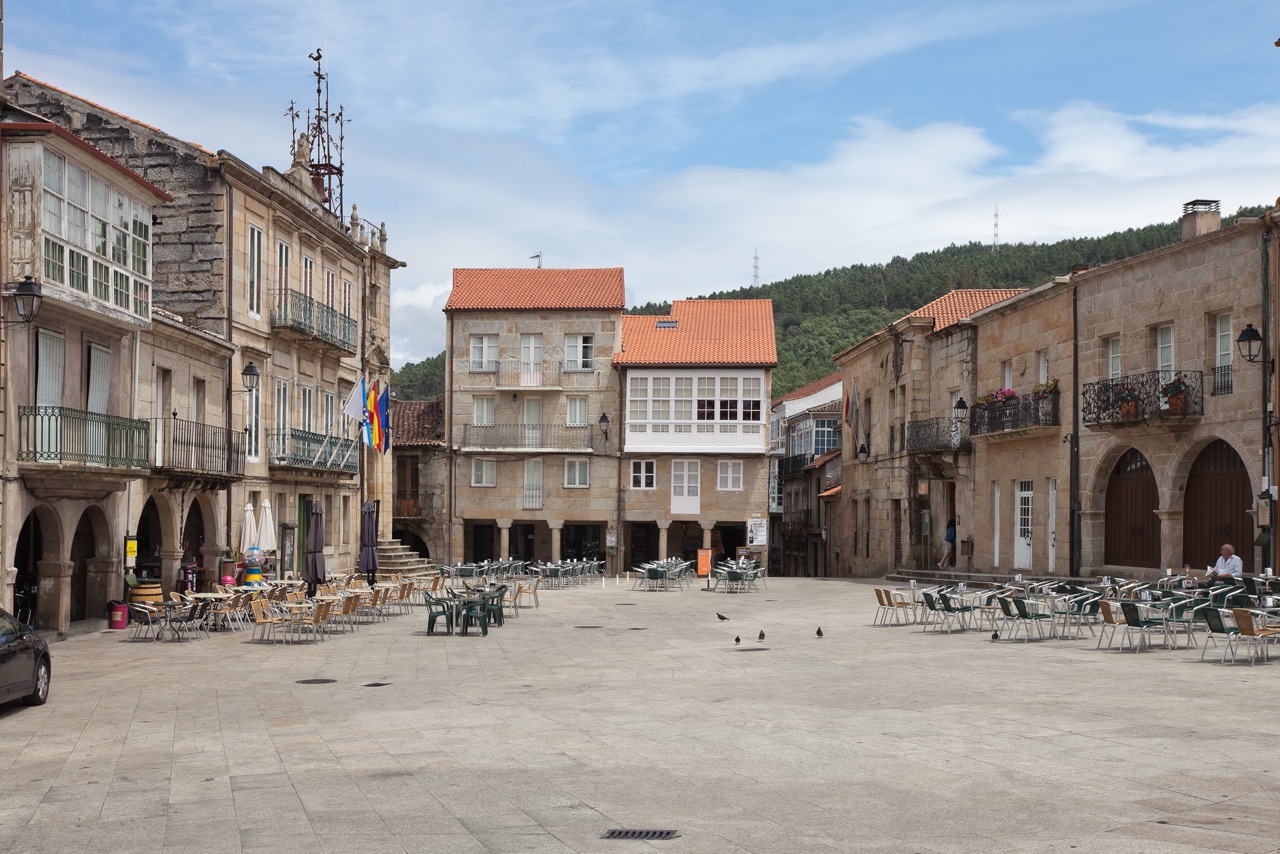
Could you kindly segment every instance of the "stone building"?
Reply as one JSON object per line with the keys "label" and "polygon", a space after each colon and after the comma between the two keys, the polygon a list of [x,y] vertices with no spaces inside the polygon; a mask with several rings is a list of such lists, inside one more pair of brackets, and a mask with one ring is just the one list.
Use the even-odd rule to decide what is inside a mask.
{"label": "stone building", "polygon": [[838,551],[850,576],[877,576],[899,568],[924,568],[940,560],[947,520],[956,519],[959,539],[971,536],[973,464],[966,407],[977,389],[977,340],[969,315],[1021,292],[1015,289],[953,290],[833,357],[843,377],[849,437],[842,446],[841,524],[827,533],[832,552]]}
{"label": "stone building", "polygon": [[[349,218],[330,211],[304,136],[293,147],[293,162],[286,171],[251,167],[224,149],[214,152],[19,73],[5,80],[4,92],[14,103],[55,123],[102,154],[137,173],[168,196],[117,236],[122,241],[146,239],[151,269],[150,290],[133,289],[132,301],[148,300],[208,351],[202,360],[140,365],[135,405],[144,407],[147,419],[170,413],[154,439],[161,442],[209,443],[204,429],[168,428],[176,420],[197,422],[202,410],[209,429],[230,429],[243,445],[243,476],[200,481],[230,493],[215,505],[205,498],[176,496],[169,479],[121,511],[126,517],[102,548],[118,556],[123,533],[148,531],[165,585],[171,588],[186,554],[213,572],[221,555],[242,545],[240,528],[246,503],[259,512],[269,500],[277,522],[296,524],[299,544],[310,521],[311,502],[324,503],[327,563],[336,572],[354,568],[358,552],[359,512],[365,498],[391,505],[391,457],[365,450],[357,438],[358,425],[342,415],[343,403],[362,376],[385,387],[390,372],[388,349],[390,272],[402,264],[386,254],[386,229],[374,226],[371,239],[353,207]],[[380,537],[390,536],[392,515],[382,513]],[[253,391],[242,387],[245,372],[261,379]],[[112,302],[127,301],[112,280]]]}
{"label": "stone building", "polygon": [[393,523],[392,536],[421,557],[439,558],[446,552],[445,505],[444,485],[448,482],[449,458],[444,419],[444,395],[431,400],[393,401],[391,408],[391,418],[395,426]]}

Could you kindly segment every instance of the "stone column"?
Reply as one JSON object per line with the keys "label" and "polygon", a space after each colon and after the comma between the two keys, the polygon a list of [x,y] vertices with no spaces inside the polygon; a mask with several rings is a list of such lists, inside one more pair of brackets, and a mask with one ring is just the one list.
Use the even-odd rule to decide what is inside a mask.
{"label": "stone column", "polygon": [[702,548],[709,549],[712,547],[712,532],[715,525],[715,520],[698,520],[703,530],[703,541]]}
{"label": "stone column", "polygon": [[[1184,511],[1180,509],[1174,510],[1156,510],[1155,515],[1161,520],[1161,568],[1181,568],[1184,562],[1189,563],[1192,556],[1183,555],[1184,533]],[[1251,547],[1250,543],[1245,547]]]}
{"label": "stone column", "polygon": [[14,613],[14,589],[16,582],[16,576],[18,571],[16,567],[8,567],[3,570],[3,583],[0,587],[0,606],[11,613]]}
{"label": "stone column", "polygon": [[512,518],[495,520],[498,527],[500,535],[499,552],[498,558],[502,560],[507,560],[510,556],[510,533],[513,522]]}
{"label": "stone column", "polygon": [[1101,569],[1104,564],[1105,550],[1105,512],[1101,510],[1082,510],[1079,514],[1081,530],[1081,575],[1087,577],[1102,574]]}
{"label": "stone column", "polygon": [[665,560],[668,556],[668,532],[671,522],[670,520],[659,520],[656,522],[659,534],[658,543],[658,560]]}
{"label": "stone column", "polygon": [[166,595],[170,592],[177,590],[178,573],[184,551],[180,548],[161,548],[159,551],[161,574],[162,588]]}
{"label": "stone column", "polygon": [[123,578],[120,561],[113,558],[90,558],[85,561],[87,574],[86,591],[86,618],[91,619],[105,618],[108,601],[123,597]]}
{"label": "stone column", "polygon": [[554,563],[561,560],[561,542],[564,520],[547,520],[547,524],[550,530],[551,536],[551,561]]}
{"label": "stone column", "polygon": [[70,561],[54,560],[42,560],[37,562],[38,576],[38,612],[35,618],[37,628],[55,631],[62,636],[69,630],[71,589],[70,582],[73,566]]}

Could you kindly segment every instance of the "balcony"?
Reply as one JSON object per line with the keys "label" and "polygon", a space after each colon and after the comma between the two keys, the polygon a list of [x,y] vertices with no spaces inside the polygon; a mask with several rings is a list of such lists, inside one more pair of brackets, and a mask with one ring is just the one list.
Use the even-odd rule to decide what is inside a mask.
{"label": "balcony", "polygon": [[355,320],[322,303],[298,291],[288,290],[282,299],[278,294],[271,311],[271,324],[273,328],[299,333],[303,336],[318,339],[350,354],[357,353],[357,325]]}
{"label": "balcony", "polygon": [[144,468],[150,465],[150,425],[147,421],[113,416],[64,407],[20,406],[18,410],[19,443],[17,459],[22,462],[67,463],[116,468],[133,467]]}
{"label": "balcony", "polygon": [[397,492],[394,498],[393,509],[393,516],[398,519],[422,519],[433,518],[435,514],[435,492],[422,492],[406,494]]}
{"label": "balcony", "polygon": [[529,510],[540,510],[543,506],[543,491],[541,485],[535,485],[525,484],[523,488],[523,494],[522,509]]}
{"label": "balcony", "polygon": [[556,451],[592,451],[597,438],[603,438],[593,425],[571,426],[556,424],[497,424],[493,425],[466,425],[463,429],[463,448],[469,450]]}
{"label": "balcony", "polygon": [[803,453],[785,457],[779,461],[779,465],[778,469],[779,477],[785,478],[794,476],[799,474],[807,465],[813,461],[814,457],[813,453]]}
{"label": "balcony", "polygon": [[1211,394],[1216,396],[1219,395],[1232,394],[1234,389],[1233,374],[1233,365],[1229,365],[1218,366],[1213,369],[1213,382]]}
{"label": "balcony", "polygon": [[908,453],[938,453],[964,451],[970,450],[969,425],[962,419],[954,417],[941,417],[909,422],[907,426],[906,449]]}
{"label": "balcony", "polygon": [[556,360],[488,360],[484,361],[463,359],[458,361],[456,375],[462,385],[468,388],[488,388],[508,391],[531,390],[550,390],[587,391],[595,389],[600,381],[590,363],[571,362],[567,363]]}
{"label": "balcony", "polygon": [[1060,394],[1046,394],[1042,396],[1033,394],[1028,396],[971,407],[969,429],[970,435],[974,437],[989,437],[999,434],[1020,434],[1040,428],[1058,426],[1060,422],[1059,409]]}
{"label": "balcony", "polygon": [[1143,422],[1153,417],[1164,419],[1181,419],[1203,415],[1203,374],[1199,371],[1154,371],[1089,383],[1083,387],[1081,418],[1086,425],[1123,425]]}
{"label": "balcony", "polygon": [[316,471],[352,474],[358,472],[359,460],[356,440],[313,433],[296,429],[268,431],[269,463],[272,467],[286,467],[308,469]]}
{"label": "balcony", "polygon": [[206,480],[234,481],[243,477],[245,465],[245,446],[244,435],[227,429],[197,422],[169,418],[165,419],[154,419],[155,457],[152,467],[154,472],[161,475],[193,477]]}

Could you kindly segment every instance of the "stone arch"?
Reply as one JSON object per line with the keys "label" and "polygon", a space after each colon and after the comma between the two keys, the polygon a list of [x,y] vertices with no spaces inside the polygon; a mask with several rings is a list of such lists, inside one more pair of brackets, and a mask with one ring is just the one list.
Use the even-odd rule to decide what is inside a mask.
{"label": "stone arch", "polygon": [[1109,565],[1157,568],[1161,560],[1161,536],[1160,499],[1156,476],[1147,456],[1132,446],[1118,457],[1108,476],[1104,497],[1104,562]]}
{"label": "stone arch", "polygon": [[1186,517],[1184,521],[1182,548],[1184,561],[1198,565],[1210,562],[1224,542],[1232,544],[1242,561],[1245,573],[1255,572],[1254,523],[1251,515],[1254,505],[1253,487],[1243,456],[1226,440],[1210,438],[1190,461],[1186,483]]}
{"label": "stone arch", "polygon": [[69,621],[74,622],[101,616],[107,600],[118,593],[118,578],[114,573],[119,563],[111,558],[114,540],[109,520],[100,505],[90,504],[84,508],[74,526],[69,552],[70,570]]}
{"label": "stone arch", "polygon": [[[63,565],[69,544],[61,516],[53,506],[41,503],[32,507],[24,518],[7,565],[17,567],[17,575],[14,581],[14,611],[22,620],[32,622],[39,628],[59,630],[59,603],[62,577],[56,569]],[[51,576],[46,578],[44,570],[50,570]]]}
{"label": "stone arch", "polygon": [[1098,455],[1093,471],[1087,474],[1088,481],[1081,486],[1085,499],[1082,509],[1100,511],[1105,509],[1107,483],[1117,463],[1123,455],[1131,450],[1142,450],[1133,445],[1125,443],[1115,443]]}

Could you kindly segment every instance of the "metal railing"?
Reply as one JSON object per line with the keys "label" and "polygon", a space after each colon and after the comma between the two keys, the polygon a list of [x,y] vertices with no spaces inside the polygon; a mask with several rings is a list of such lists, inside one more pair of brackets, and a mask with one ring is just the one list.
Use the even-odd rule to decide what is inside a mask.
{"label": "metal railing", "polygon": [[555,424],[497,424],[493,425],[465,425],[463,429],[463,446],[470,449],[533,449],[556,450],[593,450],[599,433],[593,425],[571,426]]}
{"label": "metal railing", "polygon": [[358,449],[356,440],[313,433],[294,428],[293,429],[268,431],[269,464],[275,466],[286,466],[347,473],[357,473],[359,464]]}
{"label": "metal railing", "polygon": [[271,317],[272,326],[294,329],[325,341],[349,353],[356,353],[357,324],[355,320],[320,302],[298,291],[291,289],[285,292],[283,300],[278,296],[273,302]]}
{"label": "metal railing", "polygon": [[522,509],[531,510],[541,509],[543,505],[543,491],[541,486],[534,486],[526,484],[523,488],[523,498]]}
{"label": "metal railing", "polygon": [[[1085,384],[1082,391],[1081,415],[1085,424],[1097,424],[1131,422],[1154,417],[1175,417],[1198,416],[1203,414],[1202,371],[1152,371]],[[1169,394],[1169,387],[1177,378],[1181,379],[1182,391]]]}
{"label": "metal railing", "polygon": [[1213,370],[1213,383],[1211,393],[1213,396],[1220,395],[1232,394],[1234,389],[1232,365],[1217,366]]}
{"label": "metal railing", "polygon": [[416,495],[397,494],[394,498],[393,509],[394,518],[429,518],[434,516],[435,498],[435,492],[421,492]]}
{"label": "metal railing", "polygon": [[909,422],[907,426],[906,450],[911,453],[926,453],[965,450],[970,449],[969,434],[969,426],[963,419],[954,417],[940,417]]}
{"label": "metal railing", "polygon": [[795,475],[802,471],[807,465],[813,461],[814,457],[813,453],[802,453],[785,457],[779,461],[778,472],[780,477],[790,477]]}
{"label": "metal railing", "polygon": [[226,428],[174,418],[154,418],[155,452],[153,468],[161,470],[240,477],[245,473],[245,438],[243,433],[230,432]]}
{"label": "metal railing", "polygon": [[970,409],[969,433],[973,436],[985,435],[1044,426],[1055,426],[1060,423],[1059,408],[1060,394],[1039,395],[1034,393],[1029,396],[975,406]]}
{"label": "metal railing", "polygon": [[503,360],[496,363],[489,363],[496,367],[496,377],[495,388],[523,388],[527,387],[544,388],[558,388],[561,384],[562,362],[550,360],[527,361],[512,360]]}
{"label": "metal railing", "polygon": [[148,467],[150,460],[150,425],[148,421],[113,416],[65,407],[19,406],[18,411],[19,432],[18,461],[67,462],[116,467]]}

